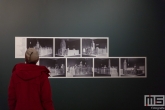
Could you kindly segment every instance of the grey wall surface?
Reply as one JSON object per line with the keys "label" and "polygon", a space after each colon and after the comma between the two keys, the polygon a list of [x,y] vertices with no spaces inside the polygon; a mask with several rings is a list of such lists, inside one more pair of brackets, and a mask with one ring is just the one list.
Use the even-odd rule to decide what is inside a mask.
{"label": "grey wall surface", "polygon": [[113,78],[109,79],[79,79],[50,79],[53,95],[53,99],[56,110],[119,110],[123,109],[130,110],[143,110],[148,107],[144,107],[144,95],[148,94],[159,95],[164,95],[165,93],[164,85],[165,79],[165,60],[164,56],[165,46],[165,8],[165,0],[89,0],[27,0],[29,1],[21,0],[0,0],[0,66],[0,110],[8,110],[7,99],[7,91],[12,68],[17,63],[25,61],[22,59],[15,59],[15,36],[63,37],[101,37],[99,36],[109,37],[109,49],[111,57],[130,56],[136,57],[137,56],[147,56],[147,78],[127,78],[117,79]]}

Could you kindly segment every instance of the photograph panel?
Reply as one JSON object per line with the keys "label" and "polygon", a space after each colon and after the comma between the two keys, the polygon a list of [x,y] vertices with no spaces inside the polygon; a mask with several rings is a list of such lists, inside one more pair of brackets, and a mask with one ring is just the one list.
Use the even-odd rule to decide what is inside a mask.
{"label": "photograph panel", "polygon": [[55,38],[55,57],[80,57],[81,52],[80,49],[81,51],[80,46],[80,38]]}
{"label": "photograph panel", "polygon": [[146,74],[146,64],[145,60],[146,62],[145,58],[120,58],[121,65],[120,66],[120,76],[123,77],[135,77],[144,76],[145,78]]}
{"label": "photograph panel", "polygon": [[67,58],[67,77],[93,77],[93,58]]}
{"label": "photograph panel", "polygon": [[39,57],[53,57],[53,38],[27,38],[27,42],[26,49],[30,48],[34,48],[38,51],[39,55]]}
{"label": "photograph panel", "polygon": [[94,77],[104,76],[107,77],[118,77],[119,75],[119,58],[94,58]]}
{"label": "photograph panel", "polygon": [[44,66],[45,66],[49,69],[50,73],[50,77],[66,77],[66,59],[64,58],[40,58],[39,63],[39,65]]}
{"label": "photograph panel", "polygon": [[22,37],[15,37],[15,58],[24,58],[25,57],[26,47],[26,38]]}
{"label": "photograph panel", "polygon": [[109,49],[108,44],[109,46],[108,42],[108,38],[103,38],[99,37],[101,38],[82,38],[82,57],[109,57],[109,53],[108,52]]}

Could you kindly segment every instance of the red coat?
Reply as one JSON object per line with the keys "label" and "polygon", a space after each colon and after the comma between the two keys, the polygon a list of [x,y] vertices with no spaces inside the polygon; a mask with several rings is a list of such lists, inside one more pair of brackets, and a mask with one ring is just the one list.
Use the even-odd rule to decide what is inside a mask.
{"label": "red coat", "polygon": [[45,66],[38,66],[33,64],[29,64],[19,63],[21,64],[16,64],[13,69],[8,90],[8,100],[9,110],[54,110],[52,99],[51,87],[48,79],[49,73],[48,75],[49,71]]}

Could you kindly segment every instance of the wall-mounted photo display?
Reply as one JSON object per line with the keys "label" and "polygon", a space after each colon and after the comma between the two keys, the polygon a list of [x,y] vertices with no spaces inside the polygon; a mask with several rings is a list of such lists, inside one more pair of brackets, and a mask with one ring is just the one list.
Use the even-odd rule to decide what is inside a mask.
{"label": "wall-mounted photo display", "polygon": [[93,58],[67,58],[67,77],[93,77]]}
{"label": "wall-mounted photo display", "polygon": [[102,76],[107,77],[118,77],[119,75],[119,58],[94,58],[94,76],[97,77],[104,77]]}
{"label": "wall-mounted photo display", "polygon": [[144,57],[123,57],[121,58],[120,59],[120,76],[123,77],[145,77],[147,76],[146,67],[146,58]]}
{"label": "wall-mounted photo display", "polygon": [[90,38],[82,38],[82,57],[109,57],[109,42],[108,38],[96,38],[92,37]]}
{"label": "wall-mounted photo display", "polygon": [[40,58],[39,61],[38,65],[45,66],[47,67],[50,72],[50,77],[66,77],[66,59],[64,58]]}
{"label": "wall-mounted photo display", "polygon": [[109,38],[107,37],[15,37],[15,58],[24,58],[24,54],[27,49],[30,48],[35,48],[39,53],[40,58],[49,57],[108,57],[109,55]]}
{"label": "wall-mounted photo display", "polygon": [[81,57],[81,50],[80,46],[81,48],[80,43],[81,45],[80,41],[80,38],[56,38],[54,39],[55,41],[55,57]]}
{"label": "wall-mounted photo display", "polygon": [[38,51],[40,59],[37,63],[37,65],[42,65],[47,67],[50,71],[50,77],[48,78],[146,78],[147,76],[147,58],[145,57],[109,57],[109,37],[15,37],[15,58],[23,58],[25,57],[25,53],[28,48],[34,48]]}

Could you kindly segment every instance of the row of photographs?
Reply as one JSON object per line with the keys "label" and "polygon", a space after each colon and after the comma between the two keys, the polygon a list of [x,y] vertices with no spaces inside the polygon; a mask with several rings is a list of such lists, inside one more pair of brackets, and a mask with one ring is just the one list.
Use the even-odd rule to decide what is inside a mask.
{"label": "row of photographs", "polygon": [[87,57],[83,58],[76,57],[72,58],[40,58],[36,65],[40,65],[45,66],[50,70],[50,77],[48,78],[146,78],[147,76],[146,61],[146,57],[112,57],[104,58],[106,57],[96,58]]}
{"label": "row of photographs", "polygon": [[109,57],[109,38],[107,37],[15,37],[15,58],[24,58],[24,54],[27,49],[30,48],[35,48],[39,53],[40,58],[51,57]]}

